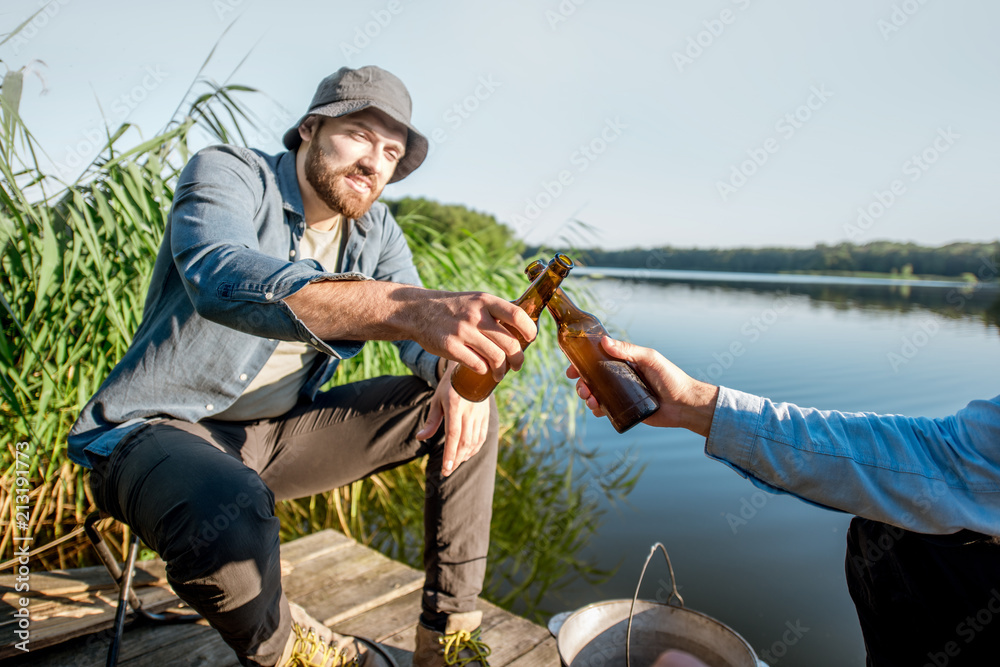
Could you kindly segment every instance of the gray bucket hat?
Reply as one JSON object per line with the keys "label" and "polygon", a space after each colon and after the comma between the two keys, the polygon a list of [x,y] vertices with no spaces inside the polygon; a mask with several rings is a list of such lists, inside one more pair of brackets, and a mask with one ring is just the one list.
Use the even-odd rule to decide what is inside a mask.
{"label": "gray bucket hat", "polygon": [[311,114],[338,118],[371,107],[378,109],[406,127],[408,131],[405,154],[397,165],[390,183],[399,181],[418,167],[426,157],[428,150],[428,140],[410,124],[412,101],[402,81],[392,74],[376,66],[366,66],[356,69],[344,67],[324,79],[319,85],[307,112],[283,137],[283,143],[290,151],[295,149],[302,143],[297,129]]}

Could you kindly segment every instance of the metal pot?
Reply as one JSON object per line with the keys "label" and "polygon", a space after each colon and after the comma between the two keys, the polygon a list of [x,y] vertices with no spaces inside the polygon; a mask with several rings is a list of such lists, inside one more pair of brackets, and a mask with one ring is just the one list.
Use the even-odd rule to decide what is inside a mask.
{"label": "metal pot", "polygon": [[[750,644],[728,626],[704,614],[686,608],[678,592],[670,558],[662,544],[656,543],[652,547],[644,565],[633,600],[613,600],[595,603],[571,612],[554,615],[547,626],[556,639],[559,654],[564,667],[650,667],[661,653],[669,649],[685,651],[701,660],[711,667],[768,667],[758,660]],[[662,551],[670,571],[671,593],[665,604],[637,598],[644,574],[657,548]]]}

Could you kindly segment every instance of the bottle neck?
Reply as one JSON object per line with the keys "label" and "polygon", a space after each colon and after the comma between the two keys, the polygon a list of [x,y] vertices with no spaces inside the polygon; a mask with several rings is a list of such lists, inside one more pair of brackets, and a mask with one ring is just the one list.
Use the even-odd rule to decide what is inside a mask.
{"label": "bottle neck", "polygon": [[[560,319],[587,314],[578,307],[569,297],[561,287],[557,287],[549,300],[548,305],[550,311]],[[530,266],[527,271],[528,277],[534,282],[545,270],[539,261],[539,266]]]}
{"label": "bottle neck", "polygon": [[561,288],[556,290],[549,302],[548,307],[561,320],[577,319],[584,313],[569,297]]}
{"label": "bottle neck", "polygon": [[537,323],[542,311],[553,296],[559,290],[559,286],[563,279],[569,272],[564,267],[558,266],[553,262],[535,277],[530,287],[514,303],[520,307]]}

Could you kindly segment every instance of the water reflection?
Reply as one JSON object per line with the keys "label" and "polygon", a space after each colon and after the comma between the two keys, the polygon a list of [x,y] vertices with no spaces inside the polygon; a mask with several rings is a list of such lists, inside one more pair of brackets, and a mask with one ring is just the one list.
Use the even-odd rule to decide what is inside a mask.
{"label": "water reflection", "polygon": [[[757,394],[819,408],[944,417],[974,399],[996,395],[995,361],[1000,358],[1000,290],[988,287],[866,284],[862,282],[810,281],[801,276],[678,276],[656,280],[649,270],[641,277],[594,280],[575,275],[568,292],[591,291],[597,314],[627,338],[655,348],[691,374],[704,370],[712,381]],[[865,656],[857,615],[843,579],[847,515],[821,510],[788,496],[764,494],[725,466],[704,456],[704,439],[684,431],[640,427],[628,435],[646,469],[629,498],[629,507],[604,523],[587,547],[601,567],[618,563],[623,554],[628,559],[608,581],[595,587],[568,588],[550,606],[571,610],[599,600],[630,598],[639,572],[632,561],[655,541],[662,541],[670,551],[686,603],[738,630],[756,649],[773,653],[775,645],[786,653],[778,663],[783,667],[863,667]],[[588,419],[585,444],[612,451],[624,442],[603,420]],[[795,646],[781,644],[784,632],[799,622],[813,630]],[[931,323],[936,333],[912,355],[903,348]],[[776,320],[766,317],[778,309],[777,293],[790,295]],[[742,345],[740,354],[729,354],[735,342]],[[732,523],[733,515],[748,523]]]}

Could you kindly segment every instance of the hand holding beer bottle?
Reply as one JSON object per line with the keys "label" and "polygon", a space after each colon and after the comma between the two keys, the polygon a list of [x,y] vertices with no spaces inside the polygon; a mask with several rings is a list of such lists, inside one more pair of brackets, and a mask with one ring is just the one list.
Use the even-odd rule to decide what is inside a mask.
{"label": "hand holding beer bottle", "polygon": [[[562,281],[574,266],[572,260],[564,254],[557,254],[547,266],[538,260],[539,268],[529,288],[513,303],[523,309],[536,324],[547,303]],[[453,387],[459,395],[468,400],[478,402],[486,399],[493,391],[499,383],[490,373],[478,374],[462,364],[452,373],[451,382]],[[516,330],[504,324],[502,325],[518,338],[522,351],[530,344]]]}
{"label": "hand holding beer bottle", "polygon": [[[546,306],[558,325],[558,344],[582,378],[618,433],[623,433],[656,412],[660,406],[649,388],[631,365],[608,355],[601,345],[601,339],[609,334],[596,316],[582,310],[573,303],[562,289],[556,289]],[[525,273],[533,280],[545,269],[542,261],[535,261],[526,268]]]}

